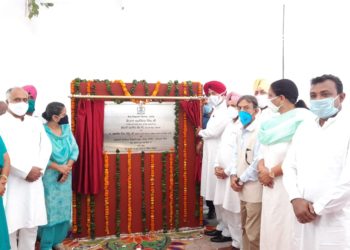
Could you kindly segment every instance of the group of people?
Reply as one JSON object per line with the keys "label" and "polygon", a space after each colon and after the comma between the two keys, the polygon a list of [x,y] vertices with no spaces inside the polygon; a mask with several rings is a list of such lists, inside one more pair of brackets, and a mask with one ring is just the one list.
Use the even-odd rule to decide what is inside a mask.
{"label": "group of people", "polygon": [[11,88],[6,93],[6,102],[0,103],[0,173],[0,250],[28,250],[35,249],[37,238],[40,242],[40,250],[47,250],[60,248],[60,243],[66,238],[71,222],[71,202],[72,198],[71,185],[71,173],[73,164],[77,159],[79,152],[78,147],[70,129],[66,108],[62,103],[54,102],[48,104],[42,116],[46,121],[44,125],[40,117],[33,117],[37,92],[33,85]]}
{"label": "group of people", "polygon": [[218,223],[215,230],[205,231],[212,242],[232,241],[232,249],[255,250],[341,250],[350,249],[350,132],[346,115],[341,106],[345,98],[342,81],[333,75],[322,75],[311,80],[309,105],[299,99],[298,88],[292,80],[282,79],[269,84],[262,80],[257,80],[254,85],[254,95],[240,95],[236,93],[227,93],[225,85],[217,81],[208,82],[203,87],[208,100],[208,107],[203,108],[204,114],[210,114],[205,128],[197,128],[197,136],[203,138],[197,148],[203,148],[201,194],[207,202],[209,209],[208,218],[215,214]]}

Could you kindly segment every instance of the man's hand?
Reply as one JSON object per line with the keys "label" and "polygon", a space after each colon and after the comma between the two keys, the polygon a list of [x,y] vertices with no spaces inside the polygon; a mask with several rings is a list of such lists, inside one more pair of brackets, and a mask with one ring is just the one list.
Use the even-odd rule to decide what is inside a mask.
{"label": "man's hand", "polygon": [[0,184],[0,197],[3,196],[6,190],[5,185],[4,184]]}
{"label": "man's hand", "polygon": [[236,175],[232,175],[234,176],[231,176],[231,187],[234,191],[239,192],[241,192],[243,188],[243,185],[239,185],[238,182],[238,177]]}
{"label": "man's hand", "polygon": [[30,171],[25,180],[29,182],[33,182],[37,180],[41,177],[42,173],[41,172],[41,168],[36,167],[32,167],[31,171]]}
{"label": "man's hand", "polygon": [[217,167],[215,167],[215,175],[216,175],[218,179],[224,179],[228,177],[225,172],[224,170],[225,169],[219,166]]}
{"label": "man's hand", "polygon": [[303,224],[311,222],[316,219],[317,215],[315,213],[313,208],[312,203],[304,199],[300,198],[297,198],[292,200],[293,209],[296,216],[299,222]]}
{"label": "man's hand", "polygon": [[270,170],[263,165],[259,164],[258,169],[258,173],[259,173],[258,177],[261,184],[265,186],[267,186],[271,188],[273,187],[274,179],[270,176],[269,171]]}
{"label": "man's hand", "polygon": [[197,154],[201,154],[203,149],[203,141],[202,140],[198,142],[196,146],[196,152]]}
{"label": "man's hand", "polygon": [[198,136],[199,136],[199,132],[203,129],[199,127],[197,127],[195,131],[195,135]]}

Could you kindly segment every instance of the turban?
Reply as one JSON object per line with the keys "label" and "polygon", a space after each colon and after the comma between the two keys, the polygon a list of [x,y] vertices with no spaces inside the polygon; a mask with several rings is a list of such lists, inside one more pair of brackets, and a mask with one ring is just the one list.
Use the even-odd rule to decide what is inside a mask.
{"label": "turban", "polygon": [[28,85],[21,87],[29,94],[27,95],[31,96],[35,101],[37,96],[37,91],[35,87],[32,85]]}
{"label": "turban", "polygon": [[234,105],[236,105],[238,100],[239,100],[240,96],[240,95],[234,92],[231,92],[227,94],[226,98],[227,102],[230,101],[234,101]]}
{"label": "turban", "polygon": [[263,90],[267,92],[268,92],[270,86],[265,79],[258,79],[254,81],[253,89],[254,93],[256,91]]}
{"label": "turban", "polygon": [[207,96],[208,94],[209,89],[216,92],[216,93],[221,94],[225,93],[226,91],[226,86],[222,83],[218,81],[212,81],[205,83],[204,87],[204,91]]}

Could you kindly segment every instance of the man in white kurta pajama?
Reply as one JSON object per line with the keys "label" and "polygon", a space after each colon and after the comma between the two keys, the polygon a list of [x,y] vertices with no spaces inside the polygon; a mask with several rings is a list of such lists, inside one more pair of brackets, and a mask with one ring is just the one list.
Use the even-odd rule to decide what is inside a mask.
{"label": "man in white kurta pajama", "polygon": [[[204,140],[202,164],[201,181],[201,195],[206,200],[214,201],[216,181],[217,179],[215,175],[214,167],[219,145],[220,143],[221,136],[226,126],[230,120],[230,117],[227,112],[227,106],[225,98],[226,92],[226,86],[220,82],[214,81],[204,84],[204,89],[205,93],[208,97],[208,101],[210,102],[214,109],[208,122],[206,129],[202,129],[198,131],[198,135]],[[220,211],[216,209],[216,216],[219,223],[217,227],[218,234],[214,234],[209,236],[218,236],[221,232],[226,237],[230,236],[227,225],[223,223]]]}
{"label": "man in white kurta pajama", "polygon": [[41,175],[45,170],[51,154],[51,144],[39,119],[25,115],[28,108],[28,97],[26,92],[20,88],[13,88],[7,92],[8,112],[0,117],[0,133],[7,147],[11,160],[11,167],[7,187],[7,194],[5,202],[5,207],[10,237],[11,250],[34,250],[38,226],[47,224],[44,191]]}
{"label": "man in white kurta pajama", "polygon": [[293,138],[291,147],[283,164],[283,182],[291,200],[296,218],[295,223],[294,250],[343,250],[350,249],[350,147],[350,134],[348,114],[341,110],[341,104],[345,97],[340,79],[329,74],[312,79],[310,94],[311,99],[310,109],[320,118],[314,121],[307,121],[300,125]]}

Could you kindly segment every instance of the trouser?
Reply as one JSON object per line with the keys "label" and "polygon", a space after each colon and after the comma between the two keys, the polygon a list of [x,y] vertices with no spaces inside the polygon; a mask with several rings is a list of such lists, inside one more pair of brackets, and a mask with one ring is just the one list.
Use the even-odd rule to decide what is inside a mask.
{"label": "trouser", "polygon": [[223,209],[222,205],[215,205],[216,216],[217,222],[218,220],[218,225],[216,226],[216,230],[221,231],[223,232],[221,234],[226,237],[231,237],[228,226],[227,222],[224,220],[223,219],[223,213],[224,209]]}
{"label": "trouser", "polygon": [[243,250],[259,250],[260,246],[260,235],[261,215],[261,211],[262,203],[253,203],[241,201],[241,222],[242,226]]}
{"label": "trouser", "polygon": [[234,213],[225,209],[224,208],[223,219],[223,220],[227,222],[229,231],[232,239],[232,246],[236,248],[241,248],[242,238],[241,216],[240,213]]}
{"label": "trouser", "polygon": [[16,231],[10,234],[10,240],[11,250],[34,250],[35,248],[35,244],[37,235],[37,231],[38,227],[33,227],[35,228],[23,228]]}

